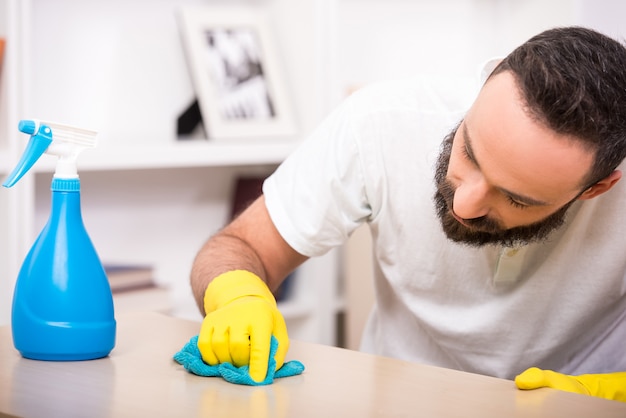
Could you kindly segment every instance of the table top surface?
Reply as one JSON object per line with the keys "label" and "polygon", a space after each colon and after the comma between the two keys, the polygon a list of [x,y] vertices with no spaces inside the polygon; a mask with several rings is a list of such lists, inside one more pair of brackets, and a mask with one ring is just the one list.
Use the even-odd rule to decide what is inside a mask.
{"label": "table top surface", "polygon": [[512,381],[401,361],[328,346],[292,341],[287,360],[300,360],[307,367],[302,375],[279,379],[269,386],[243,386],[228,383],[222,379],[194,376],[171,358],[199,329],[199,323],[152,313],[131,313],[118,316],[117,345],[108,358],[79,362],[48,362],[23,359],[14,348],[9,327],[0,327],[0,413],[23,417],[127,417],[148,416],[155,417],[190,416],[243,417],[435,417],[439,418],[476,416],[481,418],[524,417],[626,417],[626,404],[548,389],[518,391]]}

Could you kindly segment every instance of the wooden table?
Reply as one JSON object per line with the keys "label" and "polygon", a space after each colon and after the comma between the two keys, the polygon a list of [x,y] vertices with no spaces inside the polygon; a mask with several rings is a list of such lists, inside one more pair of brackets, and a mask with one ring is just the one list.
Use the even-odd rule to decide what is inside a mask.
{"label": "wooden table", "polygon": [[332,347],[293,341],[287,358],[301,360],[307,368],[302,375],[277,380],[270,386],[254,387],[230,384],[219,378],[198,377],[189,373],[172,360],[172,355],[200,330],[198,323],[151,313],[136,313],[118,316],[117,346],[108,358],[81,362],[46,362],[23,359],[13,347],[9,327],[0,327],[0,413],[26,417],[201,417],[333,417],[478,417],[482,418],[539,417],[604,417],[626,417],[626,403],[605,400],[548,389],[519,392],[511,381],[385,358]]}

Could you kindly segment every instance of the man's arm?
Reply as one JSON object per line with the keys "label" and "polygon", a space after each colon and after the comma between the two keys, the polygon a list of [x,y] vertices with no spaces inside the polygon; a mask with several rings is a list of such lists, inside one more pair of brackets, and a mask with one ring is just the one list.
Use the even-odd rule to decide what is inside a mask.
{"label": "man's arm", "polygon": [[213,279],[223,273],[234,270],[246,270],[255,274],[265,282],[272,291],[276,289],[288,274],[307,259],[289,246],[278,232],[271,219],[265,205],[265,197],[261,196],[230,224],[206,242],[198,253],[193,264],[191,274],[191,285],[196,302],[203,315],[205,314],[203,300],[207,286]]}
{"label": "man's arm", "polygon": [[268,213],[263,195],[238,217],[220,232],[206,242],[197,255],[192,267],[191,280],[192,289],[198,306],[205,317],[199,333],[197,345],[204,361],[209,364],[231,363],[238,367],[249,365],[249,373],[253,380],[261,383],[267,377],[271,341],[272,337],[276,339],[278,346],[274,357],[276,370],[282,367],[289,345],[286,324],[270,290],[276,289],[288,273],[307,259],[289,246],[276,229]]}

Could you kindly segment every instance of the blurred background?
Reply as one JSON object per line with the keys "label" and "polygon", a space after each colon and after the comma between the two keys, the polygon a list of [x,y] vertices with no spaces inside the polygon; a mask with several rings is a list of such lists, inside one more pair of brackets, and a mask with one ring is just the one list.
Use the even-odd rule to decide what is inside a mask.
{"label": "blurred background", "polygon": [[[626,31],[621,23],[626,4],[616,0],[247,0],[233,1],[173,0],[0,0],[0,37],[4,41],[0,56],[0,173],[4,178],[20,156],[27,139],[15,129],[20,118],[40,118],[99,130],[99,146],[79,160],[85,224],[104,262],[149,267],[152,283],[161,290],[158,302],[139,295],[118,297],[116,311],[149,309],[200,321],[188,284],[190,264],[201,244],[229,220],[237,185],[242,178],[265,178],[349,92],[374,81],[426,73],[475,76],[486,59],[505,54],[531,36],[552,26],[585,25],[621,39]],[[177,132],[177,118],[196,101],[198,85],[192,77],[177,15],[182,7],[201,7],[210,10],[261,11],[267,15],[273,53],[268,66],[281,69],[277,82],[285,93],[296,130],[292,136],[260,139],[250,136],[227,141],[206,140],[207,126],[182,141]],[[280,304],[294,338],[354,348],[371,301],[367,233],[359,230],[347,246],[306,264],[296,272],[288,297]],[[12,190],[0,190],[0,325],[9,324],[13,287],[23,258],[46,221],[49,210],[49,185],[55,161],[44,160]]]}

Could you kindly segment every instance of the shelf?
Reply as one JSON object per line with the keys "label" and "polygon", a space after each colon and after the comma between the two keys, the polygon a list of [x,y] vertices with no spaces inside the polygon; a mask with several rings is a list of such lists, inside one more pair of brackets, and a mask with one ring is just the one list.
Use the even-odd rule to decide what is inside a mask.
{"label": "shelf", "polygon": [[[79,172],[90,171],[132,170],[141,169],[199,167],[211,167],[279,164],[299,145],[297,140],[289,140],[269,142],[264,140],[256,142],[214,142],[195,140],[191,140],[162,145],[100,145],[96,148],[87,150],[82,153],[78,162]],[[56,164],[56,157],[43,156],[33,168],[36,172],[43,173],[53,172]],[[6,157],[0,154],[0,171],[6,171],[11,169],[15,162],[9,162]]]}

